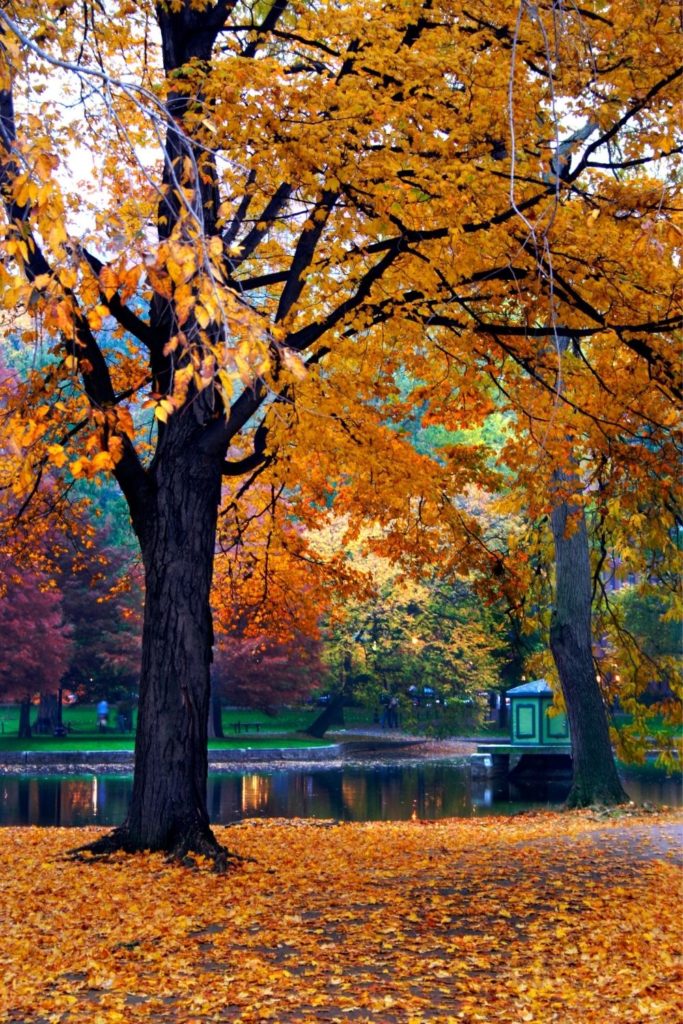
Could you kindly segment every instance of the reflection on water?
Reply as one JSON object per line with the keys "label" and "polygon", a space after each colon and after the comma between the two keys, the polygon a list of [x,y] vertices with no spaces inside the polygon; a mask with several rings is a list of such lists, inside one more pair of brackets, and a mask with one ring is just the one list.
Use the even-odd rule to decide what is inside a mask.
{"label": "reflection on water", "polygon": [[[413,814],[422,819],[469,816],[481,813],[505,814],[534,806],[555,806],[562,803],[568,791],[568,781],[547,780],[524,786],[504,780],[471,780],[468,767],[451,763],[427,762],[416,764],[386,764],[333,768],[290,769],[278,771],[213,773],[209,776],[208,805],[212,822],[225,824],[248,817],[314,817],[354,821],[410,819]],[[0,825],[82,826],[91,824],[118,825],[125,818],[133,777],[119,775],[0,776]],[[681,806],[683,799],[680,785],[675,780],[628,778],[625,785],[633,801]]]}

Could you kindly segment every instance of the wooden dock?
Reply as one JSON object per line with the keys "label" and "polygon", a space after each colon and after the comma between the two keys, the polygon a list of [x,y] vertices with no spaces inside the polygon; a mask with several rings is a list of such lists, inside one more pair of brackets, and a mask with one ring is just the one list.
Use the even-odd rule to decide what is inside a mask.
{"label": "wooden dock", "polygon": [[565,775],[571,773],[572,768],[571,745],[565,744],[524,745],[508,743],[487,743],[477,745],[477,753],[470,760],[473,775],[486,777],[528,775]]}

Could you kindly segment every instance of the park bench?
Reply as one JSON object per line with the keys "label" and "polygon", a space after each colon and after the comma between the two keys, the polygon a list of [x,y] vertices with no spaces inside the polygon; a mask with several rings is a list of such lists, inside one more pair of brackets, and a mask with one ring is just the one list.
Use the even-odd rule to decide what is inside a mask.
{"label": "park bench", "polygon": [[262,723],[248,723],[236,722],[232,724],[233,731],[237,734],[241,733],[242,731],[247,732],[253,730],[257,733],[259,733],[261,728]]}

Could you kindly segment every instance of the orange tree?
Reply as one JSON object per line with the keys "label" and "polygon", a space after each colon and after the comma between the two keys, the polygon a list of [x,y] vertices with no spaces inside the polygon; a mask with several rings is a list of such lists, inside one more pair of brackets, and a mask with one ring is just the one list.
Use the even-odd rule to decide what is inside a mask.
{"label": "orange tree", "polygon": [[[678,461],[678,442],[657,389],[634,360],[611,357],[634,385],[632,401],[624,408],[623,394],[607,393],[587,370],[601,355],[585,345],[581,352],[563,352],[561,400],[553,390],[528,392],[528,378],[501,364],[497,379],[504,391],[508,433],[496,456],[506,468],[505,488],[493,502],[499,513],[514,516],[515,527],[509,531],[506,559],[514,567],[522,587],[512,607],[529,629],[536,623],[550,639],[551,652],[534,657],[530,670],[559,682],[571,723],[574,755],[574,783],[569,801],[580,805],[619,798],[623,791],[612,765],[611,744],[618,739],[623,753],[640,756],[645,748],[609,730],[605,708],[619,703],[639,720],[631,732],[644,735],[646,706],[638,698],[658,682],[663,700],[648,707],[680,722],[680,675],[667,652],[649,649],[630,629],[615,588],[630,579],[642,594],[654,597],[665,622],[679,616],[675,581],[680,568],[678,513],[681,486],[674,468]],[[551,355],[544,369],[554,378],[557,368]]]}
{"label": "orange tree", "polygon": [[[253,483],[240,501],[226,489],[219,525],[212,602],[215,631],[215,653],[212,674],[212,691],[217,701],[224,697],[236,705],[258,707],[268,711],[284,704],[300,702],[321,685],[320,620],[329,600],[339,561],[331,551],[324,560],[311,554],[302,528],[297,522],[292,497],[274,477],[263,476]],[[218,725],[218,710],[215,703],[213,719]]]}
{"label": "orange tree", "polygon": [[[23,505],[48,465],[67,481],[112,472],[127,500],[145,568],[146,597],[135,777],[128,820],[99,848],[203,850],[223,859],[209,828],[205,797],[207,722],[212,631],[209,598],[222,479],[254,472],[277,457],[291,480],[306,480],[324,490],[314,452],[326,439],[350,430],[364,485],[354,491],[372,514],[417,489],[411,453],[402,474],[386,437],[380,453],[394,458],[385,472],[366,425],[381,404],[400,410],[399,366],[427,388],[434,413],[461,422],[483,415],[491,401],[479,386],[504,352],[542,388],[560,391],[538,362],[555,334],[634,356],[669,400],[675,385],[674,302],[676,214],[669,181],[647,171],[657,158],[678,152],[673,129],[682,73],[673,58],[679,30],[677,5],[628,2],[611,9],[450,0],[253,5],[225,0],[21,2],[0,10],[0,178],[5,216],[1,286],[4,307],[24,311],[18,329],[24,344],[51,346],[46,370],[26,373],[3,423],[18,453],[13,497]],[[409,544],[415,546],[438,501],[429,513],[419,506]],[[385,544],[396,552],[406,544],[406,530],[393,529]],[[468,460],[450,474],[455,487],[469,480]]]}
{"label": "orange tree", "polygon": [[[482,381],[488,377],[518,415],[512,468],[524,489],[517,499],[551,520],[555,565],[550,643],[572,727],[574,763],[573,803],[616,802],[624,795],[613,764],[609,731],[592,650],[591,597],[600,587],[600,572],[592,576],[584,509],[599,489],[598,514],[644,568],[655,551],[673,553],[671,534],[677,527],[676,402],[680,400],[680,137],[676,112],[680,110],[682,69],[674,53],[680,42],[679,12],[666,2],[646,10],[630,2],[608,11],[601,5],[544,7],[524,3],[468,8],[468,14],[489,39],[452,71],[466,105],[485,71],[489,88],[499,101],[489,104],[487,134],[479,137],[484,153],[473,154],[452,190],[424,175],[422,225],[430,226],[429,212],[440,205],[453,211],[450,234],[431,239],[421,250],[439,286],[421,290],[402,311],[426,329],[434,368],[425,391],[433,416],[457,425],[466,404],[480,417],[486,402]],[[635,664],[633,645],[621,630],[619,661],[629,661],[640,681],[649,667]],[[658,516],[660,545],[652,547],[653,529],[634,534],[632,522]],[[504,70],[493,67],[494,38],[508,57]],[[649,581],[666,587],[660,565]],[[483,112],[467,106],[473,128]],[[488,270],[480,264],[482,244],[489,254]]]}

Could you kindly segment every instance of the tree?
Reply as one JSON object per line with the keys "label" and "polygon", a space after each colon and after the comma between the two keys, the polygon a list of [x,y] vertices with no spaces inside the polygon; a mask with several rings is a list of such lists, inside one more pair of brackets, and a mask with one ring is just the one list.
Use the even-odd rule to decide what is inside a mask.
{"label": "tree", "polygon": [[[635,746],[619,740],[607,717],[615,701],[625,699],[631,707],[630,693],[644,689],[644,665],[631,636],[618,628],[605,583],[613,552],[622,551],[631,567],[649,572],[651,584],[665,596],[681,556],[675,546],[677,482],[666,467],[674,465],[676,444],[657,394],[649,390],[625,412],[616,393],[603,395],[599,416],[591,413],[600,398],[582,408],[572,401],[569,411],[558,408],[556,399],[588,394],[585,359],[563,351],[561,391],[543,401],[528,392],[522,379],[517,392],[507,380],[510,412],[517,421],[500,456],[516,477],[509,476],[505,509],[524,510],[531,523],[525,535],[511,544],[510,561],[528,566],[523,586],[527,618],[540,622],[549,633],[555,668],[535,657],[535,671],[553,676],[559,683],[572,728],[574,780],[568,801],[577,805],[626,799],[613,762],[612,743],[617,741],[621,753],[636,754]],[[661,671],[650,658],[645,678],[650,681]],[[639,437],[646,420],[648,441],[644,446]],[[640,523],[640,537],[633,538],[633,521]],[[530,466],[528,455],[535,448],[538,461]],[[658,556],[647,555],[655,544]],[[675,701],[670,702],[668,710],[674,713]]]}
{"label": "tree", "polygon": [[[400,702],[404,722],[415,725],[414,703],[424,702],[425,694],[432,694],[433,712],[425,726],[431,731],[464,728],[463,718],[475,718],[479,691],[499,685],[500,673],[506,652],[500,622],[474,591],[476,561],[468,551],[469,576],[455,576],[443,555],[444,536],[439,523],[421,535],[420,559],[407,542],[403,548],[410,553],[401,565],[390,540],[389,555],[381,553],[393,531],[406,528],[405,520],[371,528],[366,524],[344,546],[348,576],[356,574],[355,594],[348,585],[333,601],[323,620],[323,651],[326,668],[323,684],[330,701],[307,731],[318,737],[334,724],[344,724],[340,716],[346,703],[361,702],[376,709],[393,697]],[[328,543],[330,534],[323,534],[321,539]]]}
{"label": "tree", "polygon": [[[677,387],[672,297],[677,267],[668,256],[676,242],[671,185],[646,176],[658,153],[676,154],[671,123],[682,77],[675,60],[679,13],[666,3],[653,10],[632,0],[605,14],[563,9],[551,47],[544,15],[536,7],[442,2],[381,5],[371,0],[297,7],[281,0],[261,10],[225,0],[40,4],[26,0],[0,12],[0,181],[6,218],[0,283],[4,306],[23,309],[22,340],[52,346],[49,369],[25,374],[3,425],[20,453],[13,495],[23,506],[48,465],[66,481],[112,472],[126,498],[144,562],[146,594],[134,791],[127,822],[99,848],[202,850],[222,859],[209,828],[205,802],[206,744],[212,628],[209,600],[222,479],[242,476],[239,495],[259,470],[305,483],[322,498],[307,514],[317,516],[329,492],[316,453],[348,431],[362,479],[353,490],[368,516],[387,517],[386,505],[410,505],[411,530],[395,515],[386,550],[417,550],[425,526],[423,507],[412,506],[414,453],[373,428],[380,406],[406,418],[396,374],[408,362],[410,378],[422,382],[434,417],[444,410],[454,427],[491,409],[482,381],[505,359],[520,365],[541,391],[550,385],[536,343],[561,331],[576,343],[592,338],[599,362],[615,350],[648,372],[668,399]],[[467,459],[449,473],[454,495],[478,474]],[[72,152],[88,152],[88,181],[75,180]],[[431,507],[456,522],[441,488],[432,487]],[[73,102],[65,109],[40,99],[44,89]],[[558,106],[583,124],[577,133],[557,117]],[[392,451],[402,459],[402,473],[385,461]]]}
{"label": "tree", "polygon": [[[205,804],[207,723],[212,632],[209,598],[222,476],[249,470],[265,459],[266,426],[256,418],[252,452],[226,461],[230,447],[275,393],[284,399],[306,370],[298,352],[310,350],[313,365],[325,354],[321,341],[363,309],[375,283],[400,256],[397,244],[368,264],[363,253],[339,245],[363,237],[361,208],[342,203],[342,189],[332,170],[316,167],[314,137],[307,140],[309,170],[301,160],[301,139],[295,133],[285,140],[285,155],[263,163],[272,140],[264,98],[295,66],[293,50],[276,71],[273,57],[260,61],[263,39],[284,16],[286,4],[270,8],[256,36],[225,0],[210,7],[195,1],[181,3],[84,9],[67,3],[55,13],[32,3],[3,18],[3,88],[0,99],[4,147],[1,178],[7,217],[5,247],[26,284],[12,274],[5,278],[6,295],[42,310],[44,327],[59,337],[57,368],[29,385],[44,396],[27,443],[35,470],[48,458],[78,477],[112,470],[128,502],[145,569],[146,595],[134,788],[128,819],[104,846],[207,851],[222,857],[210,832]],[[26,83],[48,69],[75,74],[77,83],[93,85],[83,104],[84,121],[61,127],[70,147],[85,145],[110,177],[103,183],[110,209],[106,218],[94,217],[96,252],[66,229],[71,197],[62,194],[58,172],[60,143],[45,121],[15,102]],[[134,446],[135,425],[124,403],[150,383],[157,436],[153,457],[147,461]],[[109,353],[100,331],[107,316],[134,337],[129,358]],[[328,262],[326,293],[299,303],[313,259]],[[142,165],[131,143],[133,135],[145,145],[161,140],[162,173]],[[114,133],[103,150],[89,130],[105,116]],[[312,80],[291,99],[300,112],[306,110],[318,81]],[[116,76],[121,24],[126,29],[126,78]],[[281,283],[274,298],[249,304],[244,296]],[[241,125],[224,106],[229,94],[239,95]],[[269,266],[265,277],[250,270],[262,252]],[[67,464],[67,442],[77,437],[77,457]],[[341,291],[333,266],[343,266],[346,285]],[[59,409],[61,389],[70,390],[70,406]],[[157,33],[149,37],[148,15],[153,15]],[[68,385],[69,374],[79,374],[80,386]],[[155,223],[155,238],[148,243],[148,222]],[[262,122],[242,131],[256,113]],[[134,360],[143,345],[148,362]],[[27,466],[24,487],[29,492],[31,471]],[[137,289],[149,311],[144,319]],[[228,162],[216,154],[228,147]]]}
{"label": "tree", "polygon": [[140,659],[140,643],[142,627],[141,593],[135,556],[129,549],[111,542],[111,528],[96,529],[86,548],[63,556],[59,565],[57,581],[62,596],[63,614],[70,625],[73,645],[69,666],[69,677],[71,688],[78,688],[92,700],[106,697],[111,700],[129,697],[137,689]]}
{"label": "tree", "polygon": [[6,556],[0,556],[0,577],[2,584],[0,595],[0,629],[3,639],[0,663],[0,692],[5,700],[18,700],[21,705],[19,736],[30,737],[31,731],[29,716],[31,701],[36,694],[55,693],[68,666],[71,648],[70,629],[64,622],[60,592],[50,585],[49,580],[33,572],[17,570]]}
{"label": "tree", "polygon": [[268,711],[280,705],[302,701],[320,686],[322,672],[320,622],[337,582],[338,552],[313,550],[297,515],[299,504],[291,490],[264,479],[254,481],[244,501],[225,500],[219,528],[219,551],[216,562],[212,600],[216,630],[215,657],[212,675],[214,695],[238,705],[256,707]]}
{"label": "tree", "polygon": [[[671,73],[656,55],[653,64],[637,63],[640,85],[651,75],[645,91],[614,79],[606,90],[619,113],[606,118],[586,112],[583,125],[572,132],[559,112],[561,95],[585,103],[575,85],[583,73],[577,54],[565,51],[566,44],[577,45],[567,18],[546,18],[540,10],[522,3],[510,39],[512,48],[507,110],[510,148],[498,147],[497,159],[508,159],[512,207],[521,224],[518,254],[534,252],[538,278],[532,284],[518,263],[510,272],[520,284],[517,299],[492,287],[484,298],[464,292],[455,275],[441,274],[446,297],[432,306],[424,324],[453,328],[446,354],[466,365],[462,339],[485,359],[484,366],[512,406],[517,408],[539,453],[531,475],[527,450],[523,463],[535,507],[551,517],[555,547],[556,598],[550,640],[573,731],[574,779],[570,803],[618,802],[625,797],[615,769],[603,699],[594,662],[590,615],[593,584],[584,516],[584,484],[563,494],[556,481],[576,478],[576,467],[587,454],[580,438],[588,420],[589,455],[617,481],[622,467],[613,468],[628,443],[654,428],[658,440],[671,450],[674,409],[681,392],[674,351],[681,314],[669,316],[678,266],[675,204],[680,150],[675,141],[650,150],[657,109],[664,124],[672,97],[680,94],[680,67]],[[634,56],[636,34],[646,49],[653,45],[660,16],[664,39],[670,42],[675,31],[673,11],[665,5],[653,15],[635,19],[628,48]],[[528,100],[538,86],[534,101],[550,130],[536,148],[522,149],[517,141],[527,135]],[[525,29],[537,36],[548,93],[536,78],[540,70],[518,51]],[[672,513],[677,499],[666,501],[672,486],[670,454],[658,467],[666,483],[660,496]],[[611,77],[597,61],[587,93],[598,97]],[[554,194],[529,216],[526,205],[540,201],[529,187],[545,181]],[[576,218],[583,215],[589,224],[606,213],[610,221],[585,239]],[[656,247],[663,263],[645,276],[641,258]],[[635,327],[636,291],[653,314]],[[649,219],[652,192],[661,189],[662,218]],[[488,344],[472,343],[467,324],[471,315]],[[663,157],[672,158],[659,174],[638,173]],[[631,216],[640,221],[637,236],[620,229]],[[622,327],[610,329],[609,318],[619,310]],[[577,327],[585,315],[601,328]],[[601,146],[608,148],[603,160],[591,159]],[[623,242],[631,236],[633,248],[624,256]],[[539,158],[545,148],[545,169],[539,176]],[[600,37],[588,30],[591,48]],[[524,345],[509,342],[515,336],[527,339]],[[609,17],[603,22],[611,32],[615,25]],[[525,371],[515,384],[517,366]],[[541,387],[528,391],[530,379]],[[567,375],[576,389],[567,389]],[[581,363],[578,374],[572,356]]]}
{"label": "tree", "polygon": [[260,708],[268,713],[286,704],[300,702],[319,686],[322,673],[319,642],[306,635],[296,635],[286,642],[266,635],[240,639],[233,635],[222,642],[218,639],[214,669],[214,685],[219,696],[238,706]]}
{"label": "tree", "polygon": [[583,512],[565,501],[553,508],[551,519],[555,550],[556,600],[550,627],[550,643],[564,694],[572,741],[573,769],[572,787],[568,799],[569,806],[584,806],[596,803],[610,804],[627,802],[628,798],[620,782],[613,759],[606,711],[600,687],[596,683],[591,623],[592,581],[588,535]]}

